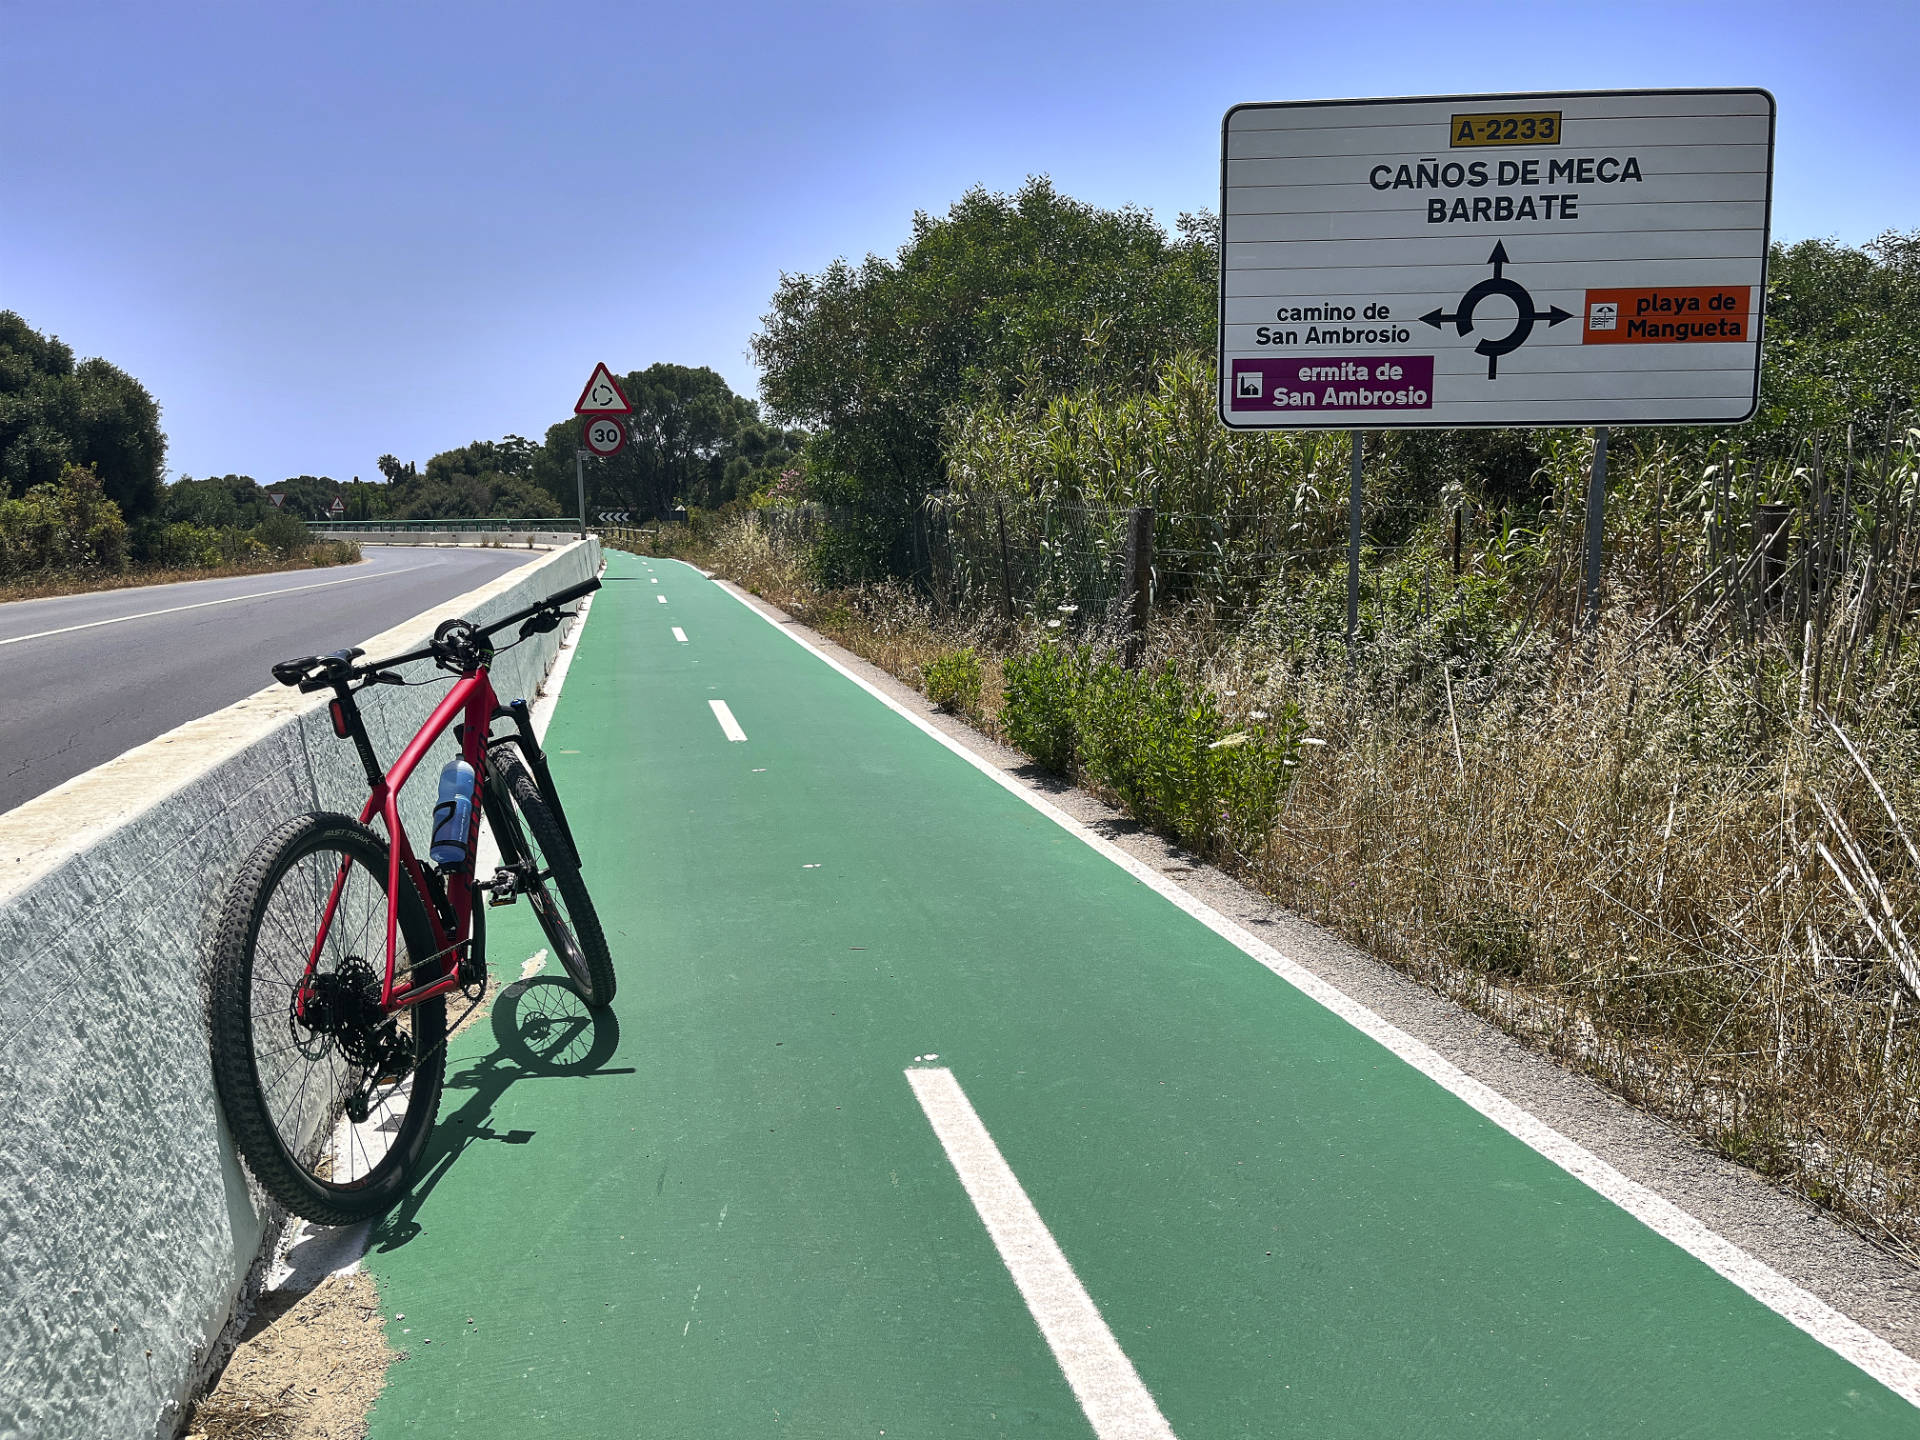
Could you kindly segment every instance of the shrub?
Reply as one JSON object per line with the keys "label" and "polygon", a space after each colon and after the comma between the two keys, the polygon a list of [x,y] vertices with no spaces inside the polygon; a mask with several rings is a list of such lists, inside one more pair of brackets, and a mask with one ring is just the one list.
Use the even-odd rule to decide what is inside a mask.
{"label": "shrub", "polygon": [[126,567],[128,530],[118,506],[107,495],[93,468],[68,464],[57,481],[31,487],[20,499],[0,500],[0,577],[50,571],[96,570],[116,573]]}
{"label": "shrub", "polygon": [[1078,749],[1076,710],[1078,688],[1084,668],[1085,652],[1070,652],[1050,643],[1030,655],[1008,657],[1004,669],[1006,679],[1003,720],[1012,743],[1046,769],[1064,775],[1072,772]]}
{"label": "shrub", "polygon": [[263,517],[253,530],[253,537],[278,557],[285,558],[304,550],[311,541],[305,522],[282,510],[277,510]]}
{"label": "shrub", "polygon": [[[363,558],[361,548],[357,542],[333,539],[314,541],[309,547],[305,558],[316,567],[358,563]],[[493,548],[500,548],[496,541]]]}
{"label": "shrub", "polygon": [[1289,770],[1297,755],[1298,712],[1289,707],[1275,720],[1251,721],[1230,732],[1211,690],[1183,679],[1171,662],[1153,672],[1131,672],[1108,661],[1092,669],[1081,691],[1078,724],[1082,768],[1088,779],[1110,791],[1131,814],[1196,851],[1207,852],[1223,845],[1242,851],[1258,844],[1273,824]]}
{"label": "shrub", "polygon": [[152,534],[146,546],[146,558],[153,564],[161,567],[178,569],[213,568],[223,563],[225,552],[223,531],[213,527],[181,521],[165,525]]}
{"label": "shrub", "polygon": [[927,697],[938,707],[967,714],[978,713],[981,687],[981,667],[979,658],[972,646],[942,653],[923,668],[923,678]]}
{"label": "shrub", "polygon": [[1075,768],[1086,781],[1110,794],[1137,819],[1203,854],[1225,847],[1244,853],[1260,845],[1276,821],[1279,805],[1298,755],[1301,724],[1298,709],[1290,705],[1271,715],[1261,713],[1230,729],[1211,689],[1183,678],[1172,662],[1150,672],[1131,671],[1110,660],[1095,663],[1090,650],[1047,645],[1031,655],[1009,659],[1003,720],[1014,743],[1046,768],[1065,774]]}

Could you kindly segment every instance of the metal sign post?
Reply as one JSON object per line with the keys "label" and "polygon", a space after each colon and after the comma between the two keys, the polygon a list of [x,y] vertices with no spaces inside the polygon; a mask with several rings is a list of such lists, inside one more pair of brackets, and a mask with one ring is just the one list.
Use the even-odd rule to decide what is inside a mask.
{"label": "metal sign post", "polygon": [[1357,639],[1359,595],[1359,568],[1362,539],[1362,481],[1364,446],[1364,432],[1356,429],[1350,432],[1352,449],[1349,506],[1349,538],[1347,604],[1347,641],[1349,664],[1353,658],[1353,647]]}
{"label": "metal sign post", "polygon": [[604,458],[617,454],[628,438],[625,421],[615,418],[629,415],[632,408],[620,385],[603,361],[595,366],[574,408],[576,414],[585,417],[582,433],[583,448],[576,447],[576,480],[579,523],[582,537],[586,535],[587,515],[584,486],[584,460],[588,453]]}
{"label": "metal sign post", "polygon": [[1608,427],[1600,426],[1594,429],[1594,450],[1588,488],[1586,515],[1586,622],[1589,627],[1597,625],[1599,615]]}
{"label": "metal sign post", "polygon": [[584,490],[584,458],[588,452],[582,448],[576,447],[576,484],[580,534],[584,538],[587,532],[586,509]]}

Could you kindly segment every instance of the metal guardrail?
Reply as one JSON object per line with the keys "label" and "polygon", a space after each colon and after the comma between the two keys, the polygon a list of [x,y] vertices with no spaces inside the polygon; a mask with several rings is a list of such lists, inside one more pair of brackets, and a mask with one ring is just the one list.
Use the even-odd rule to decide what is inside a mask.
{"label": "metal guardrail", "polygon": [[486,533],[537,531],[579,533],[582,525],[577,516],[535,519],[485,519],[306,521],[309,531],[321,535],[344,535],[374,531],[432,531]]}

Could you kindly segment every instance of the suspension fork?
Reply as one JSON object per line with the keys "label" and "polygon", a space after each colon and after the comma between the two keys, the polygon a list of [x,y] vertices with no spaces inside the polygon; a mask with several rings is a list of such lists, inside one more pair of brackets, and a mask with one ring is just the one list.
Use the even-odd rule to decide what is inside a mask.
{"label": "suspension fork", "polygon": [[556,820],[569,850],[573,867],[581,868],[581,857],[566,815],[550,773],[546,755],[539,745],[531,721],[530,708],[524,699],[517,699],[495,709],[495,717],[505,716],[513,721],[517,732],[505,738],[506,743],[517,743],[522,751],[539,789]]}

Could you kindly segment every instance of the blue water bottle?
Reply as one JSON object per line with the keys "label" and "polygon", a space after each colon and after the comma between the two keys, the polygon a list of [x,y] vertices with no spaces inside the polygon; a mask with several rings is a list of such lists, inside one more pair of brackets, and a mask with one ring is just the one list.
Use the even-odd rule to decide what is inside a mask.
{"label": "blue water bottle", "polygon": [[443,866],[457,866],[469,859],[473,837],[475,774],[473,767],[462,758],[454,758],[444,767],[439,780],[439,798],[434,810],[434,823],[430,856],[434,863]]}

